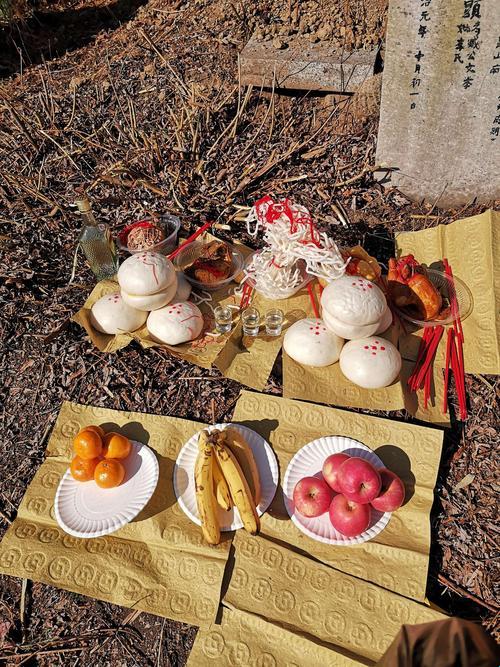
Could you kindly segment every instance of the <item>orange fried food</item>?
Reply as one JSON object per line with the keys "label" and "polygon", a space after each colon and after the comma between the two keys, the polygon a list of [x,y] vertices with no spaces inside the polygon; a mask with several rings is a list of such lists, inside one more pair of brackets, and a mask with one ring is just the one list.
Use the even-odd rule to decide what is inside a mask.
{"label": "orange fried food", "polygon": [[104,436],[103,443],[103,456],[107,459],[125,459],[130,454],[131,448],[130,440],[119,433],[111,432]]}
{"label": "orange fried food", "polygon": [[389,259],[388,272],[388,288],[391,299],[397,307],[412,307],[416,309],[418,317],[426,321],[437,318],[442,308],[442,298],[440,293],[429,279],[423,266],[417,262],[413,255],[409,254],[397,260],[393,258]]}
{"label": "orange fried food", "polygon": [[75,456],[71,462],[70,469],[71,474],[74,479],[80,482],[85,482],[94,479],[95,470],[101,458],[84,459],[79,456]]}
{"label": "orange fried food", "polygon": [[103,428],[97,425],[92,425],[85,427],[80,431],[93,431],[99,435],[103,438],[105,434],[105,432]]}
{"label": "orange fried food", "polygon": [[94,431],[85,429],[79,432],[73,441],[74,452],[83,459],[92,459],[101,456],[103,445],[101,436]]}
{"label": "orange fried food", "polygon": [[113,488],[119,486],[123,480],[125,475],[125,470],[120,461],[113,459],[106,459],[100,461],[97,465],[94,472],[94,479],[97,485],[102,488]]}

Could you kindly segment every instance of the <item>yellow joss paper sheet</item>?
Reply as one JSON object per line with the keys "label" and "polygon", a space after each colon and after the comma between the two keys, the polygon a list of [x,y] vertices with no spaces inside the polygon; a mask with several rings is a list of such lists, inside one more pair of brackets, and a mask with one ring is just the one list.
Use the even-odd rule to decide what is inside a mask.
{"label": "yellow joss paper sheet", "polygon": [[[444,619],[445,615],[425,605],[404,597],[382,587],[327,566],[265,537],[252,538],[243,531],[237,531],[234,541],[234,568],[223,603],[233,609],[265,620],[272,626],[279,626],[289,632],[277,633],[277,643],[270,643],[268,649],[274,661],[268,659],[268,664],[286,664],[281,661],[281,654],[290,650],[281,643],[289,640],[289,633],[330,648],[338,657],[336,662],[329,663],[345,666],[356,664],[372,664],[380,658],[391,643],[403,624],[415,624]],[[250,653],[259,651],[262,642],[253,633],[247,638]]]}
{"label": "yellow joss paper sheet", "polygon": [[[469,373],[500,374],[500,211],[489,210],[483,214],[456,221],[448,225],[442,225],[416,232],[396,234],[396,248],[401,255],[413,253],[418,261],[427,265],[431,268],[441,268],[441,261],[445,256],[451,265],[454,274],[464,282],[472,293],[473,309],[469,317],[463,320],[464,342],[464,357],[465,371]],[[401,340],[401,350],[404,357],[411,359],[416,359],[421,333],[411,334]],[[437,363],[445,364],[445,338],[438,349]]]}
{"label": "yellow joss paper sheet", "polygon": [[441,430],[359,414],[312,404],[244,391],[236,405],[234,420],[258,432],[270,442],[278,458],[281,482],[292,457],[301,447],[317,438],[329,435],[343,435],[358,440],[373,449],[386,465],[403,479],[407,490],[407,503],[393,515],[386,529],[373,540],[349,548],[324,544],[305,535],[290,521],[284,505],[280,486],[269,511],[262,518],[262,534],[266,538],[283,543],[337,569],[405,596],[420,601],[425,599],[430,543],[430,513],[433,501],[433,494],[441,453],[443,434]]}
{"label": "yellow joss paper sheet", "polygon": [[[122,412],[65,402],[62,407],[48,445],[46,459],[36,474],[23,499],[17,517],[0,543],[0,573],[39,581],[89,596],[200,626],[207,626],[215,619],[219,603],[222,580],[230,547],[231,533],[225,534],[225,541],[216,547],[209,547],[202,538],[201,530],[184,515],[176,501],[172,481],[173,466],[180,447],[204,425],[192,421],[130,412]],[[81,428],[91,424],[105,425],[107,430],[117,430],[153,449],[159,461],[160,476],[155,493],[143,511],[130,523],[112,535],[93,539],[75,538],[63,532],[54,519],[54,499],[59,482],[71,459],[72,439]]]}
{"label": "yellow joss paper sheet", "polygon": [[297,667],[306,663],[312,667],[354,667],[360,664],[357,659],[344,655],[328,646],[285,627],[267,621],[259,616],[234,608],[223,607],[221,622],[206,630],[199,630],[186,667],[233,667],[239,665],[251,665],[279,667]]}

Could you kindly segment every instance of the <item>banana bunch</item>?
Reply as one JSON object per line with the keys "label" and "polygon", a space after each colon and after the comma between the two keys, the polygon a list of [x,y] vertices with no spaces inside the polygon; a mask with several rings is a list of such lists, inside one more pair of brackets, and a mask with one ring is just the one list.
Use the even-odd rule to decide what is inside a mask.
{"label": "banana bunch", "polygon": [[237,508],[245,529],[253,535],[258,534],[260,522],[256,509],[261,499],[261,485],[257,466],[251,448],[242,435],[236,428],[229,427],[222,431],[216,429],[209,433],[205,430],[201,431],[198,443],[198,453],[195,466],[195,484],[197,505],[204,537],[209,544],[218,544],[220,540],[220,528],[218,520],[218,506],[228,512],[233,506]]}

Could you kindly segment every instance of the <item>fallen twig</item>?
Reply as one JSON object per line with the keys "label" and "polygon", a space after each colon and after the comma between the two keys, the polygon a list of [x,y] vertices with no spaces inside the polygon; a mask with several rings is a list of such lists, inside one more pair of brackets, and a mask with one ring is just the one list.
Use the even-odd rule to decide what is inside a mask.
{"label": "fallen twig", "polygon": [[449,580],[448,578],[441,574],[439,574],[437,578],[444,585],[449,588],[457,594],[467,598],[479,605],[485,608],[494,613],[500,612],[500,606],[494,605],[487,602],[476,596],[457,584]]}

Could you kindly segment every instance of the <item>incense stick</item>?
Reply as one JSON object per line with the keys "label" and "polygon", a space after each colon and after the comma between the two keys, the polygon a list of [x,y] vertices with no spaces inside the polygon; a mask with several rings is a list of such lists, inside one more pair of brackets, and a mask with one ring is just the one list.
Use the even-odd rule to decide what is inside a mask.
{"label": "incense stick", "polygon": [[453,319],[454,338],[452,348],[452,369],[455,377],[461,420],[467,419],[467,409],[465,389],[465,373],[463,349],[464,338],[458,303],[456,295],[456,291],[452,268],[447,259],[443,257],[443,262],[445,269],[445,273],[450,283],[451,287],[449,290],[451,308]]}
{"label": "incense stick", "polygon": [[310,281],[307,285],[307,289],[309,294],[310,299],[313,309],[315,317],[318,319],[320,318],[319,311],[316,303],[315,300],[311,282]]}
{"label": "incense stick", "polygon": [[448,411],[448,393],[449,387],[451,352],[451,347],[453,343],[454,332],[454,328],[449,328],[447,332],[446,359],[445,357],[444,382],[443,409],[442,410],[445,415]]}

